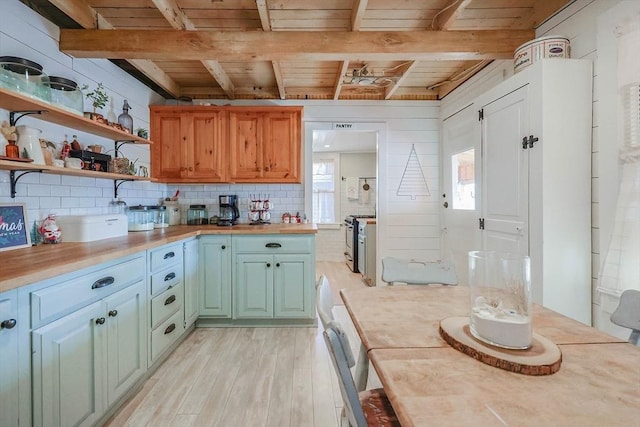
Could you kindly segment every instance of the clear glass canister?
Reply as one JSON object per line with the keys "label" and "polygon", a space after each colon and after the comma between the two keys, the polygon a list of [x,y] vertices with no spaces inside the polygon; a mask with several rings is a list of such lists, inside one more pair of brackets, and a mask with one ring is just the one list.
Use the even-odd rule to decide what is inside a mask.
{"label": "clear glass canister", "polygon": [[23,58],[8,56],[2,56],[0,59],[0,86],[27,96],[37,98],[49,102],[51,101],[51,92],[46,74],[43,73],[41,64]]}
{"label": "clear glass canister", "polygon": [[190,205],[187,216],[187,225],[201,225],[208,224],[208,217],[207,210],[205,205]]}
{"label": "clear glass canister", "polygon": [[470,251],[469,256],[470,318],[470,331],[474,337],[489,344],[510,349],[528,349],[532,343],[531,285],[530,266],[530,260],[528,256],[510,253],[489,251]]}
{"label": "clear glass canister", "polygon": [[167,211],[167,206],[150,206],[150,208],[154,213],[154,228],[164,228],[169,226],[169,221]]}
{"label": "clear glass canister", "polygon": [[83,94],[74,81],[63,77],[53,76],[49,76],[48,81],[51,91],[51,102],[56,105],[62,108],[73,112],[80,115],[83,115]]}
{"label": "clear glass canister", "polygon": [[155,213],[147,206],[138,205],[140,206],[132,206],[127,210],[128,224],[128,231],[146,231],[154,229],[154,225]]}

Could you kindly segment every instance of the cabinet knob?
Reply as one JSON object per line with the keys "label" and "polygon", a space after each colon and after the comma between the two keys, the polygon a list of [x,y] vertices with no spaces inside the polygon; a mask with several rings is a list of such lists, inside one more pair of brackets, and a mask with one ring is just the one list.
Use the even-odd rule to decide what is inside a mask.
{"label": "cabinet knob", "polygon": [[266,264],[267,268],[271,267],[271,265],[272,264],[268,263]]}
{"label": "cabinet knob", "polygon": [[9,319],[2,321],[0,324],[0,330],[3,329],[11,329],[15,327],[17,323],[16,319]]}
{"label": "cabinet knob", "polygon": [[107,320],[103,317],[101,317],[95,320],[96,324],[101,325],[103,325],[106,321]]}
{"label": "cabinet knob", "polygon": [[226,248],[226,245],[222,245],[221,248],[223,250],[227,249]]}
{"label": "cabinet knob", "polygon": [[193,167],[189,167],[188,169],[189,171],[193,171]]}
{"label": "cabinet knob", "polygon": [[108,313],[109,317],[116,317],[118,313],[118,311],[114,309],[115,310],[110,310]]}
{"label": "cabinet knob", "polygon": [[280,263],[276,263],[276,267],[280,267]]}

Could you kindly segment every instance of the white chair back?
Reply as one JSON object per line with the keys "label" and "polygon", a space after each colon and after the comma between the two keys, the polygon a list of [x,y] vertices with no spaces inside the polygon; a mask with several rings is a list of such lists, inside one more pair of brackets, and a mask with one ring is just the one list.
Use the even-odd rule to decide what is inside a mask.
{"label": "white chair back", "polygon": [[344,402],[346,415],[352,427],[367,427],[367,422],[364,413],[362,409],[358,393],[350,369],[353,365],[353,355],[348,356],[351,352],[348,339],[344,332],[336,322],[331,322],[323,333],[324,338],[331,357],[332,362],[337,373],[341,392]]}
{"label": "white chair back", "polygon": [[610,317],[611,322],[615,324],[632,330],[629,338],[629,342],[637,346],[640,346],[640,291],[628,289],[623,292],[620,297],[619,305]]}
{"label": "white chair back", "polygon": [[316,284],[316,299],[317,311],[323,326],[326,329],[329,323],[334,320],[332,311],[333,305],[333,297],[329,283],[327,279],[324,275],[321,275]]}

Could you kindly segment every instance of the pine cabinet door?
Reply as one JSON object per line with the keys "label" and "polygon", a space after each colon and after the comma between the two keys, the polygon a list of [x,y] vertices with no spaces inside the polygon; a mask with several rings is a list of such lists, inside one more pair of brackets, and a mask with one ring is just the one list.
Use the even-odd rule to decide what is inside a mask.
{"label": "pine cabinet door", "polygon": [[263,126],[262,113],[253,111],[230,111],[229,118],[230,166],[230,181],[250,180],[255,181],[263,175],[262,165],[263,161],[262,143],[263,133]]}
{"label": "pine cabinet door", "polygon": [[274,281],[274,316],[277,318],[303,318],[312,317],[315,313],[313,309],[313,287],[308,285],[313,281],[312,259],[311,255],[299,254],[284,254],[275,256]]}
{"label": "pine cabinet door", "polygon": [[106,331],[103,303],[99,301],[32,332],[33,392],[33,421],[35,426],[91,426],[100,418],[104,411],[106,402],[104,391],[104,366],[106,349],[104,335]]}
{"label": "pine cabinet door", "polygon": [[200,286],[201,292],[199,299],[200,303],[199,310],[200,315],[207,316],[227,318],[231,317],[232,306],[231,299],[231,254],[230,239],[227,237],[216,237],[204,236],[200,238],[200,256],[201,282]]}
{"label": "pine cabinet door", "polygon": [[0,368],[0,426],[18,426],[19,413],[18,398],[19,394],[18,385],[18,338],[17,315],[17,293],[15,290],[0,294],[0,322],[4,322],[0,330],[0,353],[1,357]]}
{"label": "pine cabinet door", "polygon": [[189,178],[197,178],[203,180],[202,182],[221,182],[225,179],[224,169],[227,165],[223,163],[226,156],[223,141],[223,130],[222,115],[221,111],[191,113],[188,117],[184,117],[190,130],[187,134],[190,139],[189,143],[185,145],[186,151],[186,167],[185,176]]}
{"label": "pine cabinet door", "polygon": [[263,177],[266,182],[301,182],[300,170],[301,156],[301,144],[300,129],[301,123],[300,112],[286,111],[265,113],[263,117],[264,123],[263,154]]}
{"label": "pine cabinet door", "polygon": [[182,114],[178,112],[165,112],[159,113],[152,110],[151,119],[151,128],[152,134],[155,140],[151,148],[151,174],[153,178],[160,179],[168,179],[173,180],[182,178],[185,165],[185,155],[183,151],[188,139],[183,133],[183,123],[181,118]]}
{"label": "pine cabinet door", "polygon": [[146,323],[146,303],[144,282],[141,281],[104,299],[105,311],[107,315],[107,398],[109,407],[128,390],[146,371],[147,350]]}
{"label": "pine cabinet door", "polygon": [[236,318],[273,318],[273,273],[274,265],[273,256],[258,254],[238,254],[236,257]]}

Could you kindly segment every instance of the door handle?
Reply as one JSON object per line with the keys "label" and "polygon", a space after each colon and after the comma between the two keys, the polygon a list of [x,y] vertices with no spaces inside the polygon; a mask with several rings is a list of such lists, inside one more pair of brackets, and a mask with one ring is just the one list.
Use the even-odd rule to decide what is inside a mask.
{"label": "door handle", "polygon": [[443,204],[444,209],[445,208],[448,208],[449,205],[447,201],[446,200]]}

